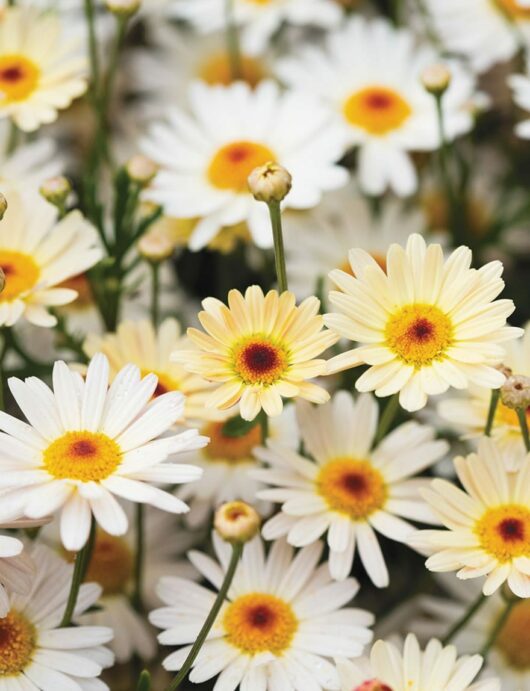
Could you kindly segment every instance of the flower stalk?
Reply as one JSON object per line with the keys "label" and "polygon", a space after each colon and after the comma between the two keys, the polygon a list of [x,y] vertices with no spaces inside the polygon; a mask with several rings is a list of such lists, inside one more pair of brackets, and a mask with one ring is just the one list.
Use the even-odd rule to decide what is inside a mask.
{"label": "flower stalk", "polygon": [[452,641],[456,636],[471,620],[474,616],[485,603],[487,598],[482,592],[477,599],[472,603],[461,619],[457,621],[442,640],[442,644],[446,645]]}
{"label": "flower stalk", "polygon": [[94,517],[92,517],[90,531],[88,539],[83,548],[77,553],[75,561],[70,590],[65,610],[60,626],[62,628],[70,626],[77,602],[79,591],[86,574],[90,561],[94,547],[96,532],[96,523]]}

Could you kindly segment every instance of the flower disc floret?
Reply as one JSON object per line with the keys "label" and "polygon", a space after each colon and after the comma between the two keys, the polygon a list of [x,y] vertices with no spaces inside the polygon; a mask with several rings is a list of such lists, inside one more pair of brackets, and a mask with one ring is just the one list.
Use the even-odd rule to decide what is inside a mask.
{"label": "flower disc floret", "polygon": [[320,469],[316,482],[319,492],[332,510],[344,514],[354,520],[363,520],[384,506],[387,496],[386,483],[381,473],[367,461],[348,458],[332,459]]}
{"label": "flower disc floret", "polygon": [[504,563],[511,561],[515,557],[525,556],[530,558],[530,507],[514,504],[509,504],[488,509],[475,525],[475,531],[480,540],[482,548],[487,552],[495,557],[499,562]]}
{"label": "flower disc floret", "polygon": [[5,618],[0,619],[0,678],[9,677],[20,674],[31,661],[36,648],[36,630],[32,623],[22,614],[12,609]]}
{"label": "flower disc floret", "polygon": [[122,452],[116,441],[101,433],[94,433],[86,431],[70,431],[53,441],[44,451],[43,464],[47,471],[57,479],[66,479],[77,480],[81,482],[100,481],[110,476],[117,469],[121,462]]}

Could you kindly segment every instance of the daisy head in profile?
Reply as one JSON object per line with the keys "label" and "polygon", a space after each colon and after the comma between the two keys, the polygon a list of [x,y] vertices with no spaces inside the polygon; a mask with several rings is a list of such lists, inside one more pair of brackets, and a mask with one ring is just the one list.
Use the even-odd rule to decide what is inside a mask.
{"label": "daisy head in profile", "polygon": [[466,579],[486,577],[483,586],[483,595],[491,595],[505,583],[517,597],[530,598],[530,456],[517,472],[508,472],[502,456],[494,442],[488,438],[482,438],[477,453],[454,459],[455,469],[463,490],[444,479],[433,480],[430,489],[422,489],[423,496],[446,529],[420,531],[408,538],[410,544],[431,555],[426,563],[428,569],[438,572],[456,571],[459,578]]}
{"label": "daisy head in profile", "polygon": [[472,251],[465,246],[457,247],[446,260],[439,244],[427,244],[419,234],[412,234],[404,248],[392,243],[386,255],[386,271],[364,250],[352,249],[349,255],[351,274],[335,269],[329,276],[338,289],[329,293],[329,301],[338,311],[324,316],[324,323],[341,336],[359,343],[358,347],[333,358],[327,363],[330,373],[365,363],[371,367],[355,382],[358,391],[374,391],[377,396],[388,396],[399,392],[399,402],[405,410],[414,411],[424,407],[429,396],[444,393],[450,387],[466,389],[471,383],[491,389],[501,387],[506,377],[495,367],[503,361],[505,350],[501,344],[517,337],[522,333],[521,329],[506,326],[506,320],[515,309],[512,299],[495,299],[504,288],[502,262],[493,261],[478,269],[471,269]]}
{"label": "daisy head in profile", "polygon": [[34,131],[42,125],[55,121],[59,111],[68,107],[73,100],[83,94],[87,87],[86,75],[87,67],[83,39],[66,35],[61,19],[51,11],[45,13],[34,7],[7,7],[0,16],[0,117],[9,117],[21,129],[28,132]]}
{"label": "daisy head in profile", "polygon": [[62,543],[67,550],[80,550],[88,539],[92,515],[103,530],[112,535],[124,535],[128,527],[127,517],[114,495],[135,502],[151,504],[162,510],[178,513],[188,511],[185,503],[157,486],[164,483],[177,484],[198,479],[202,470],[193,466],[168,462],[171,454],[204,446],[208,440],[194,430],[163,436],[183,415],[183,395],[172,391],[152,399],[158,383],[157,375],[149,374],[142,379],[139,369],[132,364],[122,368],[109,387],[109,364],[105,355],[97,354],[90,362],[85,380],[63,362],[56,362],[53,369],[53,390],[36,377],[9,380],[9,386],[15,400],[28,420],[27,424],[4,412],[0,412],[0,428],[4,433],[4,452],[0,465],[5,492],[2,497],[2,514],[15,514],[38,518],[61,510],[60,529]]}
{"label": "daisy head in profile", "polygon": [[318,357],[338,338],[332,331],[322,330],[323,320],[319,312],[319,300],[314,297],[307,298],[297,307],[293,293],[271,290],[265,296],[259,286],[250,286],[243,295],[237,290],[230,290],[227,305],[214,298],[208,298],[202,302],[204,310],[197,315],[206,333],[194,328],[188,329],[188,335],[197,347],[197,351],[177,351],[173,356],[189,370],[219,385],[208,398],[206,405],[226,409],[239,404],[241,416],[247,420],[253,420],[262,409],[271,417],[281,414],[283,407],[282,398],[301,397],[316,403],[323,403],[330,398],[326,390],[308,380],[326,373],[326,361]]}

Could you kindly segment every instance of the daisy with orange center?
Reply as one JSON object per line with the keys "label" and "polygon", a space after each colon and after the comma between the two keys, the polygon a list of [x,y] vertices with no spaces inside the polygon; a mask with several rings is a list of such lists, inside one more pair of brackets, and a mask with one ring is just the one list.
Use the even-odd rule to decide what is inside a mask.
{"label": "daisy with orange center", "polygon": [[470,268],[472,256],[468,247],[459,247],[445,261],[441,245],[435,244],[427,245],[420,235],[415,234],[410,236],[405,248],[395,244],[390,246],[386,259],[386,271],[364,250],[352,249],[349,256],[352,275],[339,270],[331,272],[330,277],[339,290],[330,292],[329,301],[338,311],[324,316],[325,324],[342,336],[360,344],[357,348],[332,358],[328,364],[329,372],[335,372],[364,363],[371,366],[356,382],[358,391],[372,391],[383,397],[398,393],[401,407],[413,412],[424,407],[429,396],[444,393],[450,386],[463,390],[473,383],[490,389],[501,387],[506,377],[494,367],[504,361],[505,351],[501,344],[522,334],[520,329],[506,326],[506,320],[515,308],[511,299],[494,300],[504,287],[501,262],[493,261],[477,270]]}
{"label": "daisy with orange center", "polygon": [[402,424],[372,449],[378,418],[378,408],[374,398],[365,394],[355,402],[350,394],[342,391],[335,394],[331,402],[316,409],[302,402],[298,406],[298,417],[304,451],[314,462],[274,440],[267,440],[267,447],[256,450],[256,456],[271,467],[253,472],[254,477],[275,488],[259,491],[258,497],[282,504],[281,511],[263,526],[263,535],[268,539],[275,539],[285,535],[289,543],[298,547],[307,545],[327,533],[330,569],[333,579],[344,580],[351,572],[356,549],[368,574],[377,587],[386,587],[389,583],[388,571],[376,535],[377,531],[388,538],[403,542],[415,529],[403,518],[436,524],[436,520],[417,492],[422,481],[412,476],[439,460],[447,450],[447,443],[434,440],[433,430],[413,422]]}
{"label": "daisy with orange center", "polygon": [[425,562],[428,569],[435,571],[457,571],[458,578],[467,579],[487,576],[483,586],[483,593],[490,596],[505,582],[515,595],[524,598],[530,597],[530,455],[517,473],[508,473],[503,459],[493,440],[484,437],[479,444],[478,454],[455,458],[455,468],[463,490],[440,478],[433,481],[429,490],[423,490],[424,498],[448,530],[420,531],[409,539],[410,544],[433,555]]}
{"label": "daisy with orange center", "polygon": [[301,397],[316,403],[322,403],[330,398],[326,390],[306,380],[326,373],[326,361],[317,357],[338,339],[332,332],[322,330],[323,321],[319,311],[319,300],[312,296],[296,307],[294,294],[285,292],[280,295],[273,289],[265,295],[258,286],[250,286],[244,296],[237,290],[230,291],[227,305],[211,297],[203,301],[204,311],[198,315],[206,334],[194,328],[188,329],[188,336],[198,347],[198,351],[176,351],[172,357],[189,370],[219,385],[207,400],[206,405],[226,410],[239,403],[241,416],[252,421],[262,408],[268,416],[279,416],[283,407],[282,398]]}

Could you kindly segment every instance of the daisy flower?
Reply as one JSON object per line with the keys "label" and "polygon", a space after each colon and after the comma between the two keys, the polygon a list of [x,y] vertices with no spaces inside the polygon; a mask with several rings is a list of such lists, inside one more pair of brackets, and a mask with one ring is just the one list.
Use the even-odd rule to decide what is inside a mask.
{"label": "daisy flower", "polygon": [[386,255],[386,272],[365,250],[351,249],[349,256],[352,275],[340,270],[331,271],[330,277],[339,290],[330,292],[329,300],[340,312],[324,315],[325,324],[342,336],[360,343],[360,347],[337,356],[328,362],[328,372],[335,372],[364,363],[371,366],[355,383],[359,391],[375,391],[377,396],[387,396],[399,392],[399,403],[409,412],[425,407],[428,395],[443,394],[450,386],[464,390],[471,383],[490,388],[499,388],[505,380],[504,375],[494,367],[503,361],[506,352],[500,343],[521,335],[521,329],[506,326],[506,318],[516,309],[511,299],[494,300],[504,287],[502,262],[493,261],[476,270],[470,268],[472,256],[470,249],[464,246],[457,248],[445,261],[440,244],[427,245],[420,235],[410,235],[405,249],[396,244],[391,245]]}
{"label": "daisy flower", "polygon": [[368,691],[373,688],[382,691],[407,691],[414,689],[430,691],[500,691],[501,687],[498,679],[489,679],[473,683],[480,671],[484,661],[480,655],[458,656],[457,647],[450,645],[445,647],[436,639],[431,639],[422,651],[415,635],[409,633],[402,648],[398,648],[395,644],[379,640],[372,646],[370,659],[362,659],[358,662],[338,661],[338,667],[342,684],[341,691]]}
{"label": "daisy flower", "polygon": [[513,57],[520,50],[520,34],[527,36],[530,28],[530,6],[522,0],[467,0],[463,2],[459,0],[426,0],[426,5],[436,31],[449,51],[463,56],[468,59],[473,69],[478,72],[484,72],[498,62],[504,62]]}
{"label": "daisy flower", "polygon": [[[190,511],[186,516],[187,523],[194,527],[204,525],[213,509],[225,502],[241,500],[250,504],[255,504],[261,516],[268,515],[271,506],[269,502],[260,502],[256,505],[256,492],[264,486],[254,478],[250,471],[260,466],[253,454],[256,448],[263,444],[262,426],[258,423],[244,434],[236,437],[225,434],[223,429],[229,416],[225,414],[224,421],[209,422],[201,429],[201,433],[210,439],[209,444],[202,450],[182,455],[183,462],[189,462],[203,469],[203,475],[198,482],[185,485],[176,492],[178,497],[190,504]],[[268,430],[268,437],[292,449],[298,448],[299,438],[294,406],[289,404],[283,410],[282,415],[269,419]]]}
{"label": "daisy flower", "polygon": [[238,290],[231,290],[228,295],[228,306],[214,298],[206,298],[202,303],[204,310],[197,315],[207,334],[194,328],[188,328],[188,337],[199,347],[198,351],[176,351],[172,357],[182,363],[188,370],[221,385],[207,398],[206,405],[226,410],[239,402],[241,416],[247,420],[253,420],[262,408],[268,416],[278,416],[283,409],[282,397],[301,397],[316,403],[323,403],[330,398],[326,390],[306,380],[326,373],[326,361],[316,358],[338,339],[331,331],[322,331],[323,321],[319,312],[319,300],[312,296],[296,307],[294,295],[287,291],[279,295],[277,291],[271,290],[265,296],[259,286],[250,286],[243,296]]}
{"label": "daisy flower", "polygon": [[38,326],[50,327],[56,325],[56,318],[48,312],[47,307],[68,304],[77,298],[77,291],[58,287],[62,281],[90,268],[101,259],[103,251],[99,248],[96,230],[78,211],[73,211],[58,221],[56,208],[42,199],[13,192],[9,195],[8,208],[0,226],[0,266],[5,274],[6,284],[0,295],[0,326],[11,326],[22,317]]}
{"label": "daisy flower", "polygon": [[[487,422],[492,390],[476,386],[471,388],[458,398],[449,398],[442,400],[438,406],[438,413],[445,421],[449,422],[456,431],[464,433],[464,438],[475,439],[483,434]],[[517,470],[523,462],[527,453],[522,437],[520,424],[516,412],[506,406],[499,399],[494,419],[491,435],[502,452],[508,470]],[[515,375],[530,376],[530,323],[526,323],[523,338],[506,344],[506,355],[503,360],[503,364],[512,370]],[[530,411],[526,411],[529,424],[530,422]]]}
{"label": "daisy flower", "polygon": [[300,299],[314,293],[319,279],[324,281],[323,291],[325,295],[332,286],[327,276],[335,267],[351,273],[348,257],[350,247],[359,247],[367,251],[382,267],[386,268],[386,253],[391,243],[404,244],[412,232],[422,233],[426,221],[420,210],[408,210],[399,201],[391,199],[383,204],[380,215],[373,214],[368,203],[352,184],[345,188],[325,195],[321,204],[315,209],[304,214],[286,212],[283,217],[287,267],[290,288]]}
{"label": "daisy flower", "polygon": [[[241,43],[244,51],[252,55],[260,54],[265,50],[271,38],[284,22],[298,26],[313,26],[328,29],[339,24],[343,15],[342,11],[334,0],[259,0],[255,2],[244,0],[234,0],[233,9],[234,22],[241,28]],[[208,33],[224,28],[226,23],[224,0],[172,0],[168,13],[176,18],[188,20],[200,33]]]}
{"label": "daisy flower", "polygon": [[116,333],[107,333],[101,336],[92,333],[88,335],[83,347],[88,356],[92,358],[98,351],[108,356],[112,378],[127,364],[132,363],[138,367],[143,375],[153,372],[158,378],[158,384],[154,394],[158,396],[171,391],[180,391],[185,397],[183,422],[217,419],[221,417],[218,411],[206,408],[204,404],[211,385],[203,379],[186,371],[183,367],[171,360],[171,352],[189,349],[190,345],[187,338],[182,337],[180,324],[175,318],[166,318],[155,331],[150,320],[124,321],[119,324]]}
{"label": "daisy flower", "polygon": [[[96,679],[104,669],[113,665],[113,655],[104,645],[112,639],[112,630],[106,627],[73,626],[59,629],[68,598],[73,568],[47,548],[37,544],[32,548],[31,555],[36,567],[36,573],[30,593],[26,596],[10,595],[9,611],[6,617],[0,620],[0,685],[4,691],[55,691],[59,689],[77,689],[85,691],[109,691],[109,686]],[[76,618],[96,602],[100,593],[100,587],[92,583],[81,586],[74,614]]]}
{"label": "daisy flower", "polygon": [[276,488],[258,491],[259,498],[282,503],[282,511],[264,524],[263,535],[267,540],[286,535],[290,544],[299,547],[310,544],[327,532],[327,540],[330,551],[330,571],[333,579],[344,580],[351,572],[356,546],[366,571],[376,586],[385,588],[389,582],[388,571],[375,533],[379,532],[389,538],[403,543],[415,529],[403,517],[430,523],[438,523],[417,492],[423,482],[410,477],[437,461],[448,449],[445,441],[434,441],[434,430],[411,421],[399,426],[372,450],[378,419],[378,405],[371,395],[363,395],[356,402],[349,393],[343,391],[335,394],[331,402],[316,409],[304,403],[298,406],[298,418],[304,450],[314,458],[313,462],[277,442],[268,440],[267,447],[256,450],[257,457],[269,465],[269,469],[253,471],[256,478]]}
{"label": "daisy flower", "polygon": [[[10,535],[0,535],[0,618],[5,617],[10,609],[9,593],[17,593],[25,596],[30,591],[35,572],[34,564],[24,549],[24,545],[22,541]],[[15,521],[14,522],[0,525],[2,529],[15,529],[21,525]]]}
{"label": "daisy flower", "polygon": [[[226,601],[195,662],[189,678],[193,683],[201,683],[221,674],[213,687],[214,691],[238,687],[259,691],[316,691],[340,689],[338,675],[329,658],[334,655],[352,658],[360,655],[373,635],[368,628],[373,622],[373,616],[367,611],[345,607],[358,592],[359,585],[353,578],[340,583],[332,583],[325,563],[317,567],[323,547],[318,541],[294,555],[294,550],[284,541],[275,542],[266,558],[261,538],[257,537],[246,544]],[[200,585],[179,578],[162,578],[158,588],[158,595],[167,606],[152,612],[149,618],[154,625],[164,629],[158,640],[165,645],[185,645],[165,659],[164,667],[169,670],[180,669],[215,599],[215,593]],[[230,556],[231,547],[214,534],[214,545],[218,562],[201,553],[191,552],[189,558],[203,576],[217,589],[221,586]]]}
{"label": "daisy flower", "polygon": [[[526,112],[530,111],[530,78],[528,75],[516,74],[508,77],[508,83],[513,92],[513,98],[516,105]],[[530,118],[518,123],[515,128],[516,134],[523,139],[530,139]],[[530,20],[530,8],[528,12]]]}
{"label": "daisy flower", "polygon": [[248,190],[247,178],[253,169],[270,161],[281,163],[292,173],[294,185],[285,202],[286,207],[300,209],[311,208],[318,204],[324,190],[334,189],[345,184],[348,178],[347,170],[335,164],[344,149],[342,135],[331,122],[329,110],[307,96],[294,92],[281,93],[278,85],[271,81],[263,81],[253,91],[248,84],[239,82],[227,87],[213,87],[197,82],[192,84],[189,91],[190,111],[172,109],[168,122],[157,124],[143,143],[143,152],[160,166],[160,171],[146,194],[147,199],[164,206],[167,215],[179,218],[200,218],[194,229],[189,242],[190,249],[197,250],[207,245],[222,228],[246,221],[256,244],[261,247],[272,247],[272,234],[266,205],[256,202]]}
{"label": "daisy flower", "polygon": [[427,568],[435,572],[458,571],[457,577],[465,579],[487,576],[483,585],[483,594],[490,596],[505,582],[514,594],[523,598],[530,597],[530,455],[517,473],[508,473],[502,457],[493,440],[484,437],[479,444],[478,452],[454,460],[456,473],[464,489],[460,489],[446,480],[438,479],[431,482],[431,489],[424,489],[421,493],[447,529],[419,531],[408,539],[411,545],[432,555],[426,562]]}
{"label": "daisy flower", "polygon": [[[335,127],[342,132],[347,145],[359,147],[359,182],[363,191],[371,195],[381,195],[388,186],[399,196],[411,195],[417,189],[417,175],[408,151],[432,151],[440,146],[435,100],[422,85],[421,76],[424,69],[440,60],[430,47],[416,47],[413,33],[404,29],[396,29],[384,20],[367,20],[357,16],[328,37],[324,49],[314,46],[304,48],[296,55],[279,62],[277,72],[287,84],[316,95],[335,112]],[[455,64],[451,64],[452,82],[443,97],[444,118],[447,135],[451,140],[472,128],[472,118],[468,104],[474,92],[474,79]]]}
{"label": "daisy flower", "polygon": [[68,37],[58,16],[51,12],[43,13],[34,7],[7,7],[0,18],[0,117],[9,117],[22,130],[32,132],[44,124],[51,123],[57,118],[59,110],[67,108],[73,100],[83,94],[87,88],[86,75],[87,63],[81,40]]}
{"label": "daisy flower", "polygon": [[157,375],[149,374],[141,380],[137,366],[129,365],[119,371],[109,389],[109,364],[105,355],[97,354],[90,362],[85,380],[61,361],[55,363],[53,371],[53,391],[37,377],[8,380],[14,398],[28,420],[29,425],[4,412],[0,412],[0,428],[3,432],[4,456],[0,462],[2,486],[9,491],[2,495],[3,512],[38,518],[61,510],[61,539],[65,548],[72,551],[80,550],[88,539],[92,513],[99,526],[112,535],[124,535],[128,527],[127,517],[113,495],[135,502],[151,504],[163,510],[178,513],[187,511],[187,506],[180,500],[150,483],[180,483],[199,479],[202,470],[192,466],[166,462],[173,453],[202,447],[208,441],[193,429],[177,435],[160,437],[183,415],[183,394],[170,392],[151,400],[158,384]]}

